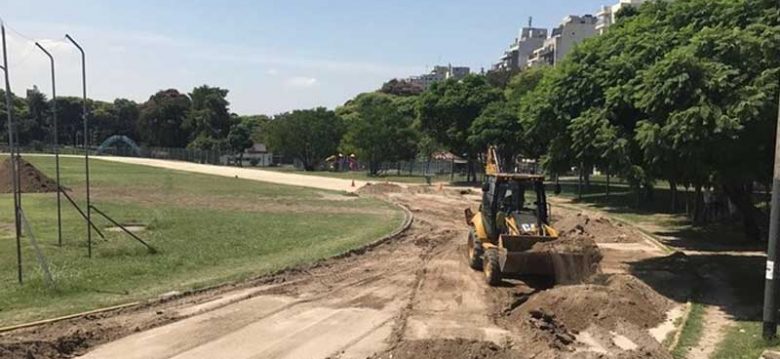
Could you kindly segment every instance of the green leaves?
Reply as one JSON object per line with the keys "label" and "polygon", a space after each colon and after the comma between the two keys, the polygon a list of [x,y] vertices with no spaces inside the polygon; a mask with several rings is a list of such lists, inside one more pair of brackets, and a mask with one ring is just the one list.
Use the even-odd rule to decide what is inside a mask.
{"label": "green leaves", "polygon": [[301,162],[306,170],[313,170],[328,156],[335,154],[345,129],[342,119],[332,111],[321,107],[316,109],[306,110],[297,110],[277,115],[267,125],[265,138],[269,147],[273,152],[280,153],[294,158]]}
{"label": "green leaves", "polygon": [[379,167],[383,161],[393,161],[411,158],[415,156],[417,133],[412,129],[413,119],[411,108],[412,102],[406,98],[399,97],[378,93],[363,93],[337,111],[344,118],[347,130],[341,142],[340,148],[344,153],[355,154],[361,159],[368,161],[371,174],[377,174]]}

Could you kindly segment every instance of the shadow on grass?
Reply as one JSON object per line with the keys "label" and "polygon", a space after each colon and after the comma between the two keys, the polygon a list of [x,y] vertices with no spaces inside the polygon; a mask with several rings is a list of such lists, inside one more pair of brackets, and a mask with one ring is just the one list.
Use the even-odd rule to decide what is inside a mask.
{"label": "shadow on grass", "polygon": [[[678,191],[677,206],[673,210],[671,191],[667,188],[656,188],[653,192],[652,199],[638,198],[637,193],[624,184],[614,184],[610,186],[610,195],[606,196],[606,185],[602,183],[591,183],[590,188],[583,188],[582,197],[577,194],[578,187],[577,183],[561,182],[561,190],[560,197],[571,199],[573,203],[584,204],[608,213],[625,217],[638,217],[662,215],[666,218],[658,219],[646,217],[649,221],[667,229],[655,234],[668,239],[668,244],[681,249],[703,251],[760,251],[765,249],[765,243],[748,241],[744,234],[741,221],[734,219],[729,219],[698,225],[691,223],[686,214],[685,201],[686,195],[692,197],[692,192]],[[550,194],[555,188],[555,184],[548,184],[547,190]],[[660,221],[665,223],[656,223]]]}
{"label": "shadow on grass", "polygon": [[[678,302],[692,301],[697,303],[719,307],[736,321],[760,321],[763,298],[765,257],[758,255],[722,254],[700,254],[687,256],[681,253],[676,253],[668,256],[648,259],[630,264],[630,272],[659,293]],[[722,291],[731,291],[735,300],[727,300]],[[722,285],[724,288],[713,288],[712,285]],[[717,278],[720,280],[707,280],[710,278]]]}

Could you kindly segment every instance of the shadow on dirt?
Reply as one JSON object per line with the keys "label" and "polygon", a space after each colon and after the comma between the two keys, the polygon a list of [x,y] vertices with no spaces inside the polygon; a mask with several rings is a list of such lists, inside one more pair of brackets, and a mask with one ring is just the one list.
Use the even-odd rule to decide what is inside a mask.
{"label": "shadow on dirt", "polygon": [[[686,255],[678,252],[668,256],[643,260],[630,265],[630,272],[661,294],[678,302],[692,301],[698,303],[720,307],[723,311],[737,320],[761,320],[761,310],[763,299],[765,257],[758,255],[722,254],[706,254]],[[735,301],[726,300],[721,296],[711,294],[717,293],[719,289],[732,291]],[[713,284],[724,288],[712,288]]]}

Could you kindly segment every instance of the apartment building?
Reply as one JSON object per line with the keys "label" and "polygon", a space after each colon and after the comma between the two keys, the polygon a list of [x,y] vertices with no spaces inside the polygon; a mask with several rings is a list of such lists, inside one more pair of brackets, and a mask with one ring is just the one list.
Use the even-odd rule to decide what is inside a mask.
{"label": "apartment building", "polygon": [[505,70],[514,71],[522,69],[528,66],[528,61],[534,51],[542,46],[548,36],[548,29],[536,28],[532,27],[529,20],[529,26],[521,29],[519,35],[504,53],[498,63],[494,64],[493,70]]}
{"label": "apartment building", "polygon": [[434,66],[433,70],[430,73],[411,77],[406,80],[408,82],[420,86],[425,89],[426,89],[436,82],[443,81],[447,79],[452,79],[459,80],[471,73],[469,67],[453,66],[451,64],[447,66]]}
{"label": "apartment building", "polygon": [[598,21],[596,25],[596,29],[597,33],[601,35],[605,33],[608,27],[615,23],[616,19],[616,14],[623,8],[627,6],[635,6],[637,7],[644,3],[647,0],[620,0],[617,4],[609,6],[603,6],[600,10],[596,15]]}
{"label": "apartment building", "polygon": [[579,43],[588,38],[597,35],[596,26],[598,19],[594,16],[589,14],[581,16],[570,15],[566,17],[560,25],[553,30],[549,38],[546,39],[541,47],[534,50],[528,60],[528,66],[533,66],[543,64],[556,65]]}

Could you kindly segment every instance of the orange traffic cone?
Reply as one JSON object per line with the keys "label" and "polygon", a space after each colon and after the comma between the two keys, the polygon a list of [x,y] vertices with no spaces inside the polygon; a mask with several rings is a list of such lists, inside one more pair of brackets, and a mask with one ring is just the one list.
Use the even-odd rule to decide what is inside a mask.
{"label": "orange traffic cone", "polygon": [[351,187],[355,187],[355,183],[354,179],[352,179],[351,186]]}

